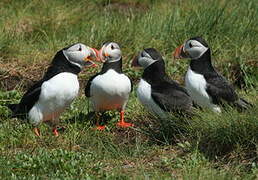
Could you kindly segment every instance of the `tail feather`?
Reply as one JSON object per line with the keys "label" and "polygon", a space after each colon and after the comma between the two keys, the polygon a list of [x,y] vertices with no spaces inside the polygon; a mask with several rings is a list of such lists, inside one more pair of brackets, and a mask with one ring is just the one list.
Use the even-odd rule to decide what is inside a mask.
{"label": "tail feather", "polygon": [[22,106],[19,105],[21,104],[8,104],[6,105],[12,112],[11,118],[18,118],[23,120],[27,119],[27,115],[26,112]]}
{"label": "tail feather", "polygon": [[7,104],[6,106],[13,112],[14,112],[17,107],[18,104]]}
{"label": "tail feather", "polygon": [[18,105],[20,104],[8,104],[6,105],[12,112],[12,117],[15,117],[17,113]]}
{"label": "tail feather", "polygon": [[249,103],[249,102],[242,98],[240,98],[233,104],[240,110],[245,110],[250,108],[253,107],[253,104]]}

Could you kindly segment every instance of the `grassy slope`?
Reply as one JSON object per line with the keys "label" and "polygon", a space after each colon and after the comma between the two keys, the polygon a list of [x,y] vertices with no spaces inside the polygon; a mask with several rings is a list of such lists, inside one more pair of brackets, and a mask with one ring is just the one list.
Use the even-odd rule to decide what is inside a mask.
{"label": "grassy slope", "polygon": [[[114,124],[118,118],[118,113],[108,113],[106,118],[111,119],[109,126],[111,128],[105,132],[98,132],[92,131],[87,105],[83,96],[77,99],[70,109],[62,117],[62,124],[68,128],[57,139],[48,134],[48,127],[43,125],[41,131],[45,134],[40,138],[36,138],[31,131],[31,127],[15,119],[8,119],[8,111],[0,105],[0,175],[4,178],[33,177],[48,177],[95,178],[126,179],[130,177],[137,179],[168,177],[191,179],[229,179],[233,178],[244,179],[257,179],[257,145],[258,133],[257,64],[257,19],[258,15],[257,4],[255,0],[209,1],[192,0],[184,1],[127,0],[117,1],[93,0],[85,1],[35,1],[20,1],[2,0],[0,4],[0,64],[4,64],[18,62],[29,68],[39,62],[49,61],[57,50],[72,43],[80,41],[93,47],[99,47],[104,41],[111,40],[120,43],[123,51],[125,72],[135,80],[140,77],[141,71],[130,69],[130,61],[135,53],[145,47],[154,47],[160,50],[167,61],[167,70],[173,78],[181,81],[187,67],[187,62],[172,61],[171,52],[186,39],[192,36],[201,35],[209,42],[213,51],[214,63],[221,73],[232,81],[245,86],[245,90],[238,90],[241,95],[257,106],[247,112],[239,113],[228,107],[226,112],[219,116],[209,112],[196,112],[201,116],[187,121],[174,118],[165,122],[161,122],[148,114],[139,104],[133,92],[129,103],[126,118],[136,124],[136,129],[124,130],[115,128]],[[22,94],[21,90],[18,85],[14,92],[0,92],[0,103],[4,104],[7,100],[17,101]],[[82,80],[87,80],[88,76],[97,70],[86,71],[80,75]],[[0,78],[4,77],[6,72],[0,71]],[[2,90],[7,88],[1,83]]]}

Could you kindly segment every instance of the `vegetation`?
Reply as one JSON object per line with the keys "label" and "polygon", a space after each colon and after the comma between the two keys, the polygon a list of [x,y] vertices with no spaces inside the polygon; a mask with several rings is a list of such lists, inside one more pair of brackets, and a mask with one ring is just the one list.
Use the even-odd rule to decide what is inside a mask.
{"label": "vegetation", "polygon": [[[171,179],[257,179],[258,169],[258,132],[258,98],[257,94],[258,76],[257,60],[258,52],[257,46],[258,32],[258,8],[256,0],[189,0],[185,1],[175,0],[171,1],[157,0],[61,0],[55,1],[47,0],[43,1],[33,0],[1,0],[0,5],[0,159],[0,179],[44,179],[48,178],[65,179]],[[114,126],[119,117],[116,112],[107,112],[104,117],[108,120],[108,129],[103,132],[94,131],[91,124],[95,117],[89,112],[88,101],[82,93],[67,111],[62,116],[62,125],[66,129],[57,138],[52,135],[48,126],[41,125],[42,137],[38,138],[32,133],[30,125],[19,120],[9,118],[10,113],[4,104],[12,102],[18,102],[27,87],[40,78],[57,50],[76,42],[81,42],[93,47],[99,48],[104,41],[114,41],[120,44],[123,52],[124,70],[135,82],[140,78],[142,71],[130,68],[130,64],[134,55],[143,48],[154,47],[158,49],[165,58],[169,75],[183,84],[183,77],[188,65],[188,61],[180,61],[172,59],[172,53],[175,48],[189,38],[197,35],[202,36],[207,40],[212,49],[213,55],[213,61],[218,70],[234,84],[239,94],[255,105],[252,109],[241,113],[227,106],[220,116],[206,110],[196,110],[198,115],[192,119],[179,119],[173,116],[166,121],[162,121],[149,114],[137,101],[135,92],[132,93],[125,116],[127,121],[135,123],[135,128],[121,129]],[[100,68],[86,69],[80,76],[82,90],[89,76],[95,73]]]}

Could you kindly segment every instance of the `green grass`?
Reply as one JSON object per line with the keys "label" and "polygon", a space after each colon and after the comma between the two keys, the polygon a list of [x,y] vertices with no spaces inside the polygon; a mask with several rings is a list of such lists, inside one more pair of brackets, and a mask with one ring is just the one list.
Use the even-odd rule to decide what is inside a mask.
{"label": "green grass", "polygon": [[[0,175],[1,179],[136,179],[257,179],[258,169],[257,147],[258,135],[258,100],[257,96],[258,74],[257,66],[258,48],[257,44],[258,34],[258,3],[254,0],[214,0],[161,1],[153,0],[95,0],[81,1],[69,0],[47,1],[27,0],[22,1],[2,0],[0,4],[0,120]],[[62,125],[67,129],[57,138],[52,136],[49,127],[45,125],[41,125],[42,137],[38,138],[34,136],[30,125],[15,119],[8,118],[9,111],[3,106],[6,102],[18,102],[26,87],[39,78],[44,71],[46,65],[54,55],[56,51],[72,43],[81,42],[93,47],[99,48],[103,42],[112,40],[120,44],[123,52],[124,70],[136,83],[143,71],[130,68],[130,64],[134,55],[143,48],[154,47],[158,49],[166,60],[168,74],[181,83],[189,62],[173,60],[172,55],[173,50],[187,39],[199,35],[204,36],[213,50],[213,62],[217,69],[235,85],[239,94],[246,99],[253,103],[256,107],[241,113],[227,106],[220,116],[208,111],[197,111],[198,116],[190,120],[180,119],[172,116],[167,120],[162,121],[149,114],[137,101],[135,91],[131,96],[126,113],[126,119],[135,124],[135,128],[125,130],[116,128],[115,124],[119,117],[118,113],[112,112],[106,113],[105,118],[109,119],[108,128],[105,132],[97,132],[91,129],[94,117],[88,115],[88,103],[83,94],[77,98],[70,108],[62,116]],[[80,74],[81,83],[99,69],[87,70]]]}

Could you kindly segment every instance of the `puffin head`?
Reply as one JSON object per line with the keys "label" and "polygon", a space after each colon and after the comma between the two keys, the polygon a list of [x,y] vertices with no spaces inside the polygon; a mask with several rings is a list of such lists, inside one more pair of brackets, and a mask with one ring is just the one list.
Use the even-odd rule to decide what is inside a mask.
{"label": "puffin head", "polygon": [[111,62],[115,62],[120,60],[122,55],[120,48],[118,44],[114,42],[107,42],[103,43],[102,47],[99,51],[99,57],[102,62],[111,63]]}
{"label": "puffin head", "polygon": [[193,60],[199,59],[209,48],[209,47],[206,41],[201,37],[194,37],[188,40],[182,45],[175,49],[173,56],[178,59],[189,58]]}
{"label": "puffin head", "polygon": [[63,49],[62,51],[67,60],[72,64],[73,64],[81,68],[81,69],[84,67],[93,67],[97,65],[91,61],[99,61],[98,56],[98,51],[95,49],[87,46],[81,43],[77,43]]}
{"label": "puffin head", "polygon": [[132,63],[132,66],[137,67],[137,66],[139,67],[143,67],[145,69],[152,64],[157,61],[163,61],[163,59],[160,53],[154,48],[147,48],[145,49],[138,54],[134,59]]}

